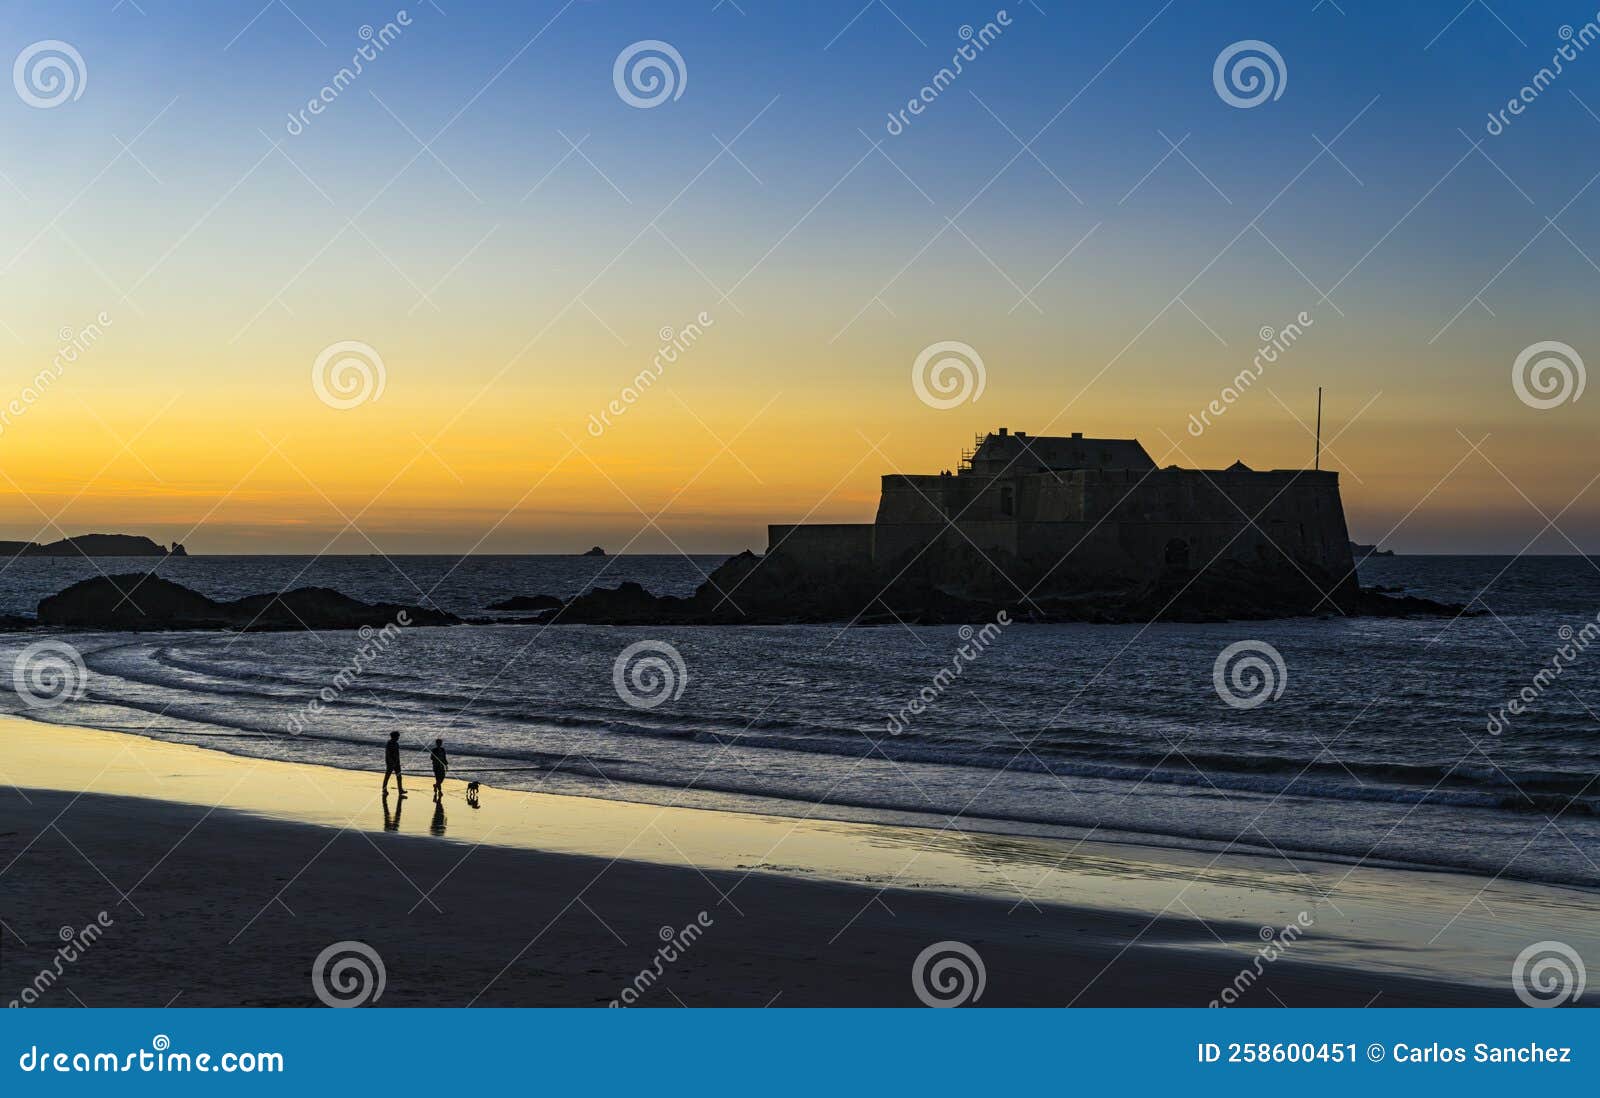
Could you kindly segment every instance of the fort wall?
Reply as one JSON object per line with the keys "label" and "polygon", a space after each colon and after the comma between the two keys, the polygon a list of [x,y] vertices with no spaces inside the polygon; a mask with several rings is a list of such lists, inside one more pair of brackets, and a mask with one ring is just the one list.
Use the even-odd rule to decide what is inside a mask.
{"label": "fort wall", "polygon": [[850,567],[869,569],[872,565],[874,549],[874,526],[870,524],[770,524],[768,528],[768,553],[782,552],[803,565],[807,570],[824,573]]}
{"label": "fort wall", "polygon": [[1169,568],[1202,568],[1214,560],[1282,565],[1286,560],[1342,577],[1353,568],[1336,472],[1163,469],[1159,470],[1077,470],[1004,477],[972,475],[886,475],[875,524],[776,525],[770,528],[770,544],[819,571],[870,563],[880,570],[900,568],[921,550],[925,557],[982,555],[1016,563],[1019,578],[1048,569],[1065,580],[1084,582],[1099,578],[1139,581]]}

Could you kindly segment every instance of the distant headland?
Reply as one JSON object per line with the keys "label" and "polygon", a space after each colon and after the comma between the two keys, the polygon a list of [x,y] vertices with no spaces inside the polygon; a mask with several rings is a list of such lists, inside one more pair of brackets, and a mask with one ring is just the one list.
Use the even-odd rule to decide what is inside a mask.
{"label": "distant headland", "polygon": [[14,541],[0,541],[0,556],[13,557],[147,557],[188,556],[181,543],[173,542],[169,549],[146,537],[135,535],[94,533],[76,536],[49,543]]}

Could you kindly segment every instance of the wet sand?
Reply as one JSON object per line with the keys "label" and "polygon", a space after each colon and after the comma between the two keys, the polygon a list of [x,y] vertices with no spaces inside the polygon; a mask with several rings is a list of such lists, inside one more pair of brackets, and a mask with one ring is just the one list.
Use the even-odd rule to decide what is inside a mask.
{"label": "wet sand", "polygon": [[[1206,1005],[1230,988],[1238,1006],[1514,1005],[1509,966],[1522,946],[1553,936],[1592,956],[1600,951],[1592,893],[1452,875],[1087,841],[1075,842],[717,812],[483,788],[474,808],[453,779],[439,807],[419,774],[406,801],[379,798],[380,775],[254,759],[109,733],[0,718],[0,1001],[10,1002],[49,968],[38,1006],[315,1005],[311,974],[316,957],[335,942],[362,941],[384,961],[382,1005],[579,1006],[624,1001],[641,1006],[919,1005],[911,971],[920,953],[937,942],[963,942],[981,958],[985,980],[977,1005]],[[82,928],[104,913],[100,938],[53,974],[64,928]]]}

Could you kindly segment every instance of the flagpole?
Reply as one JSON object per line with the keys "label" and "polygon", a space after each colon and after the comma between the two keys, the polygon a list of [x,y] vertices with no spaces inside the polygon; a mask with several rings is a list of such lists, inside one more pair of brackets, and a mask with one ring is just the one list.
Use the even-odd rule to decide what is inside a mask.
{"label": "flagpole", "polygon": [[1317,415],[1316,436],[1316,444],[1314,464],[1314,469],[1320,471],[1320,440],[1322,420],[1322,387],[1318,386],[1318,393]]}

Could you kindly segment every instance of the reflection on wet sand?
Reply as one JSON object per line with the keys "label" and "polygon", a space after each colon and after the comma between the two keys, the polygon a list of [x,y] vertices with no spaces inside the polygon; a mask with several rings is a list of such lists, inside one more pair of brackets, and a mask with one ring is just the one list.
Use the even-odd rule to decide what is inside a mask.
{"label": "reflection on wet sand", "polygon": [[[460,782],[447,780],[444,796],[466,795],[476,811],[457,816],[448,836],[443,801],[436,804],[427,832],[448,841],[698,868],[702,872],[771,873],[877,887],[976,894],[1028,906],[1062,905],[1126,914],[1143,924],[1160,916],[1194,921],[1197,928],[1235,923],[1282,928],[1304,911],[1314,917],[1316,932],[1295,942],[1296,955],[1309,962],[1372,966],[1502,987],[1509,962],[1527,942],[1557,937],[1583,952],[1600,953],[1600,931],[1592,917],[1594,894],[1577,889],[1237,850],[1224,852],[1143,845],[1133,841],[1000,835],[951,828],[895,826],[725,812],[498,789],[489,808]],[[371,802],[381,798],[372,774],[242,757],[124,735],[0,718],[8,749],[5,779],[19,787],[79,791],[176,801],[343,829],[372,830]],[[399,800],[383,804],[381,831],[404,833]],[[1221,949],[1207,933],[1191,936],[1201,946]]]}
{"label": "reflection on wet sand", "polygon": [[386,789],[382,796],[383,820],[383,831],[392,832],[400,830],[401,817],[404,801],[403,797],[396,798],[393,803],[393,810],[391,814],[391,801]]}

